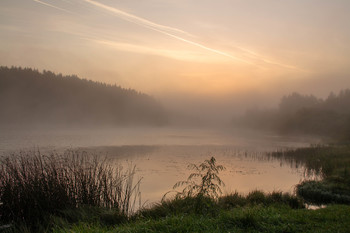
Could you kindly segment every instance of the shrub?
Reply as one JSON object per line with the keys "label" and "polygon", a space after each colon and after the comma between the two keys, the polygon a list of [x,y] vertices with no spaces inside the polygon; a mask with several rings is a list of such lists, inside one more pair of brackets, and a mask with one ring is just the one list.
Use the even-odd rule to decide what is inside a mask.
{"label": "shrub", "polygon": [[264,192],[257,190],[250,192],[247,196],[247,198],[246,196],[248,202],[252,204],[266,204],[267,200],[266,196],[265,196]]}
{"label": "shrub", "polygon": [[175,199],[170,201],[166,201],[165,198],[171,191],[166,193],[163,197],[162,201],[162,205],[166,205],[172,202],[182,202],[182,200],[188,202],[188,207],[192,209],[195,213],[200,214],[216,213],[218,211],[217,206],[216,200],[222,193],[220,186],[224,186],[223,182],[217,174],[225,168],[221,165],[217,165],[215,157],[211,157],[211,158],[198,165],[192,164],[188,166],[191,169],[196,171],[190,175],[186,181],[180,181],[176,183],[173,187],[174,191],[177,187],[185,186],[181,192],[177,192]]}
{"label": "shrub", "polygon": [[350,204],[350,197],[349,193],[344,192],[342,189],[338,190],[337,184],[333,183],[322,182],[314,181],[305,181],[297,185],[297,194],[305,199],[306,202],[313,204],[317,204],[317,205],[333,203],[344,204]]}
{"label": "shrub", "polygon": [[235,192],[235,193],[227,195],[220,197],[218,201],[220,206],[225,209],[230,209],[232,208],[245,206],[247,203],[247,199],[243,196],[241,195],[237,192]]}
{"label": "shrub", "polygon": [[[195,170],[195,172],[191,174],[186,181],[179,181],[174,185],[173,190],[181,186],[186,186],[183,190],[176,195],[182,197],[201,197],[218,198],[222,192],[220,186],[224,186],[223,182],[218,175],[220,171],[224,170],[224,166],[216,164],[216,160],[213,156],[208,160],[206,160],[198,166],[194,164],[190,164],[188,168]],[[199,178],[199,182],[196,182],[196,178]]]}
{"label": "shrub", "polygon": [[226,209],[230,209],[238,207],[261,205],[266,206],[278,204],[278,205],[283,204],[295,209],[304,208],[304,203],[302,199],[296,196],[292,195],[288,193],[284,193],[275,191],[271,193],[265,193],[256,189],[255,191],[250,192],[247,196],[243,196],[236,192],[237,193],[230,194],[219,198],[218,203],[220,207]]}

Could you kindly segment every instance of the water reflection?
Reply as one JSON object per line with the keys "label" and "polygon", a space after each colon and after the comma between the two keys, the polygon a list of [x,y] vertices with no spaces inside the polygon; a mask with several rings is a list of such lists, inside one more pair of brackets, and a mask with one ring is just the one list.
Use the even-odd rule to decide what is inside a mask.
{"label": "water reflection", "polygon": [[214,155],[218,163],[223,165],[227,168],[220,175],[226,185],[223,192],[230,193],[236,191],[243,193],[258,189],[268,192],[276,191],[293,192],[294,186],[304,179],[304,170],[302,164],[280,157],[273,156],[267,152],[276,151],[289,148],[305,147],[314,141],[309,139],[280,137],[272,135],[259,135],[254,133],[212,129],[185,129],[163,128],[151,129],[147,128],[141,129],[134,129],[118,128],[116,129],[64,129],[27,130],[1,129],[0,134],[0,154],[7,154],[22,150],[39,150],[43,153],[55,150],[60,153],[67,149],[79,149],[102,157],[106,156],[114,159],[125,167],[133,164],[137,166],[137,177],[142,178],[141,188],[143,199],[150,202],[159,201],[166,192],[172,189],[173,185],[178,181],[186,179],[191,172],[187,167],[190,163],[198,164]]}
{"label": "water reflection", "polygon": [[187,167],[190,163],[198,164],[214,155],[218,163],[223,165],[227,168],[219,174],[226,185],[223,189],[224,193],[229,193],[237,191],[244,194],[256,189],[268,192],[276,191],[293,192],[295,185],[305,178],[305,175],[303,166],[292,166],[285,161],[280,160],[263,152],[248,150],[243,150],[230,146],[132,146],[110,147],[101,147],[79,148],[92,154],[105,155],[116,160],[117,163],[121,163],[126,167],[133,163],[137,168],[136,178],[142,178],[141,189],[142,195],[142,199],[151,203],[160,201],[164,194],[172,189],[173,185],[178,181],[186,179],[191,172]]}

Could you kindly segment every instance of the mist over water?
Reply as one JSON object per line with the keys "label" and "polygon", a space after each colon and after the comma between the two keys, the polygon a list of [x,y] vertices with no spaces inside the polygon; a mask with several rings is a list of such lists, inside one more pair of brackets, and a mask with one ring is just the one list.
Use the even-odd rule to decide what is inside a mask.
{"label": "mist over water", "polygon": [[218,164],[223,164],[227,168],[219,175],[226,184],[224,193],[240,192],[247,193],[253,190],[293,192],[295,185],[304,179],[303,167],[296,167],[284,161],[272,160],[265,154],[272,151],[309,146],[321,142],[318,137],[335,136],[345,139],[349,138],[349,112],[347,107],[350,102],[350,90],[345,90],[323,99],[310,95],[293,94],[282,98],[277,108],[270,109],[256,108],[248,111],[242,116],[236,115],[249,105],[241,98],[234,99],[241,107],[228,107],[231,103],[209,97],[202,100],[184,97],[165,104],[151,96],[115,85],[105,84],[81,79],[75,76],[64,76],[45,71],[41,73],[32,69],[0,67],[0,107],[4,110],[0,116],[0,156],[35,150],[42,154],[63,153],[67,150],[80,150],[99,157],[112,159],[115,166],[122,166],[127,169],[136,165],[136,177],[142,180],[140,190],[144,201],[148,203],[160,201],[164,194],[171,190],[175,183],[187,179],[191,171],[187,169],[189,164],[199,164],[213,156],[217,159]]}
{"label": "mist over water", "polygon": [[164,194],[172,189],[173,185],[178,181],[186,179],[191,172],[187,167],[190,163],[198,164],[214,155],[217,160],[218,164],[222,164],[227,168],[220,175],[226,184],[223,192],[228,193],[236,191],[244,193],[257,189],[271,192],[275,190],[289,192],[293,192],[294,187],[303,177],[303,169],[292,168],[289,164],[274,160],[269,160],[264,156],[264,152],[274,151],[279,149],[292,148],[307,146],[318,141],[314,138],[286,137],[240,130],[209,128],[178,128],[173,127],[153,128],[149,127],[139,128],[108,128],[34,129],[7,129],[3,128],[0,132],[0,142],[1,154],[17,153],[21,151],[38,150],[44,154],[54,151],[60,153],[68,149],[85,151],[89,154],[110,158],[117,164],[121,164],[125,168],[136,165],[136,178],[142,178],[141,185],[142,200],[148,203],[160,201]]}
{"label": "mist over water", "polygon": [[[49,0],[0,1],[0,230],[15,232],[68,231],[104,231],[129,229],[151,231],[231,231],[297,231],[301,229],[347,231],[350,220],[343,204],[350,204],[350,68],[350,1],[304,0],[287,1],[265,0],[236,1],[232,0],[177,1],[171,0],[154,1],[70,0],[53,1]],[[324,211],[301,210],[305,203],[307,208],[313,208],[311,204],[333,204]],[[187,200],[185,193],[196,198]],[[135,212],[145,206],[145,212]],[[177,200],[176,193],[184,195]]]}
{"label": "mist over water", "polygon": [[318,142],[318,138],[306,137],[284,137],[274,134],[270,134],[239,129],[200,128],[160,127],[155,128],[149,127],[136,127],[86,128],[71,128],[67,129],[53,128],[39,128],[35,129],[11,128],[2,127],[0,131],[0,152],[4,153],[35,149],[46,150],[55,150],[59,151],[84,147],[122,146],[129,145],[138,146],[142,145],[155,146],[164,146],[168,145],[173,146],[181,145],[202,146],[214,145],[219,146],[232,146],[243,149],[254,149],[258,151],[266,151],[273,150],[277,148],[294,147],[306,146],[312,143]]}
{"label": "mist over water", "polygon": [[[128,167],[136,165],[137,170],[136,177],[142,179],[140,188],[142,196],[142,200],[150,203],[160,201],[167,192],[172,190],[173,185],[178,181],[185,180],[193,172],[187,168],[189,164],[198,164],[214,155],[217,160],[217,164],[223,164],[226,169],[219,174],[226,185],[223,188],[223,193],[228,194],[236,191],[245,194],[257,189],[267,192],[277,191],[290,192],[294,192],[294,186],[304,179],[302,167],[296,168],[277,160],[268,160],[263,153],[257,152],[251,149],[247,150],[233,146],[215,146],[211,145],[193,146],[187,145],[185,146],[154,146],[144,147],[130,146],[126,148],[115,147],[90,149],[96,153],[107,151],[110,156],[116,158],[116,161],[122,163],[124,167]],[[171,191],[167,197],[172,197],[175,193]],[[120,153],[122,149],[125,153]],[[181,188],[176,190],[181,191]]]}

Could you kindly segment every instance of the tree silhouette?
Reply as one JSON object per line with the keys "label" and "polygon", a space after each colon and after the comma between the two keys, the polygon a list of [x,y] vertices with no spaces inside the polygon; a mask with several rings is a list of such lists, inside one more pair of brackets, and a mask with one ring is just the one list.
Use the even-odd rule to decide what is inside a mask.
{"label": "tree silhouette", "polygon": [[61,124],[70,125],[74,124],[83,125],[107,125],[111,124],[116,125],[138,124],[149,125],[161,125],[167,123],[167,116],[165,111],[161,105],[152,97],[131,89],[125,89],[119,86],[102,83],[79,78],[75,75],[65,76],[61,74],[57,75],[50,71],[44,70],[41,74],[39,71],[28,68],[12,67],[0,67],[0,124]]}

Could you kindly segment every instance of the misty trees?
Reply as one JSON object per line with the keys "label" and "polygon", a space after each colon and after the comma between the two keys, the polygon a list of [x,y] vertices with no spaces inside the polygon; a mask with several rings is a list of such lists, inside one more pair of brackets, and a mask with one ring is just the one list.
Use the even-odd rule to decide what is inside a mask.
{"label": "misty trees", "polygon": [[277,109],[263,110],[258,110],[258,109],[247,111],[244,117],[237,121],[242,125],[258,129],[271,130],[286,134],[287,133],[301,133],[313,135],[320,135],[329,136],[337,139],[346,140],[350,140],[350,89],[342,90],[338,95],[332,93],[325,99],[319,99],[311,95],[303,95],[296,93],[283,97]]}
{"label": "misty trees", "polygon": [[57,75],[49,71],[40,72],[29,68],[13,68],[0,67],[0,105],[1,111],[0,120],[0,124],[50,124],[54,123],[63,124],[77,124],[88,125],[95,124],[99,125],[104,124],[122,125],[129,124],[136,124],[157,125],[166,123],[167,119],[166,113],[160,104],[150,96],[138,92],[134,90],[121,88],[122,87],[81,79],[74,75],[70,76]]}
{"label": "misty trees", "polygon": [[284,96],[281,100],[279,106],[279,110],[281,113],[288,114],[296,112],[301,109],[308,108],[313,108],[317,106],[317,105],[321,103],[321,100],[312,95],[309,96],[305,95],[301,95],[295,92],[290,95],[286,96]]}

